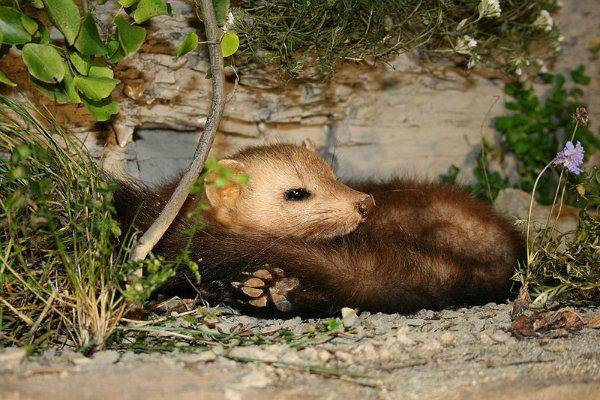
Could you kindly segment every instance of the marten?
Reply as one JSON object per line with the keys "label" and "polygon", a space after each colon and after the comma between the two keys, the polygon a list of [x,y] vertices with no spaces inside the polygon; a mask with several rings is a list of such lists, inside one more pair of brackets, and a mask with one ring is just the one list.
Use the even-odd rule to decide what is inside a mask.
{"label": "marten", "polygon": [[[327,162],[308,146],[278,144],[248,148],[218,163],[236,173],[249,176],[249,183],[218,188],[213,177],[206,175],[204,195],[190,195],[174,222],[154,250],[155,254],[173,259],[191,239],[190,258],[200,265],[201,280],[199,284],[183,269],[161,289],[162,293],[185,295],[198,292],[208,300],[232,303],[244,310],[277,315],[332,315],[344,306],[371,311],[410,313],[424,308],[430,309],[504,301],[511,295],[511,277],[522,258],[524,241],[511,222],[494,212],[489,204],[481,202],[458,187],[398,178],[383,182],[340,182]],[[173,181],[154,188],[122,181],[115,196],[117,213],[122,225],[132,224],[142,231],[149,227],[168,200],[177,182]],[[189,213],[201,200],[206,204],[200,220],[204,227],[191,238],[185,234],[195,222],[188,218]]]}

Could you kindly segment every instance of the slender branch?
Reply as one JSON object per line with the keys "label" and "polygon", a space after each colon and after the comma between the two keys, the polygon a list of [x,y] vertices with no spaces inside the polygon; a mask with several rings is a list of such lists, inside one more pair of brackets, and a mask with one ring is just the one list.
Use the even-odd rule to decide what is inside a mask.
{"label": "slender branch", "polygon": [[217,24],[213,7],[212,0],[198,0],[202,12],[208,45],[212,78],[212,104],[206,123],[195,152],[193,160],[168,202],[156,220],[137,242],[130,255],[130,260],[137,261],[143,260],[161,238],[176,217],[184,203],[194,182],[202,171],[218,127],[225,103],[224,88],[224,72],[223,59],[219,44],[221,31]]}

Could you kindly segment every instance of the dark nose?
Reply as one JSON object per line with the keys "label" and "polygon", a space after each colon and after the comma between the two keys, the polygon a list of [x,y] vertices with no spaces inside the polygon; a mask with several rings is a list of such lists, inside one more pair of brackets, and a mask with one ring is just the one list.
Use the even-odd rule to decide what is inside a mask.
{"label": "dark nose", "polygon": [[363,218],[366,218],[370,212],[374,205],[374,201],[372,197],[373,196],[366,196],[364,199],[356,203],[356,209],[360,214]]}

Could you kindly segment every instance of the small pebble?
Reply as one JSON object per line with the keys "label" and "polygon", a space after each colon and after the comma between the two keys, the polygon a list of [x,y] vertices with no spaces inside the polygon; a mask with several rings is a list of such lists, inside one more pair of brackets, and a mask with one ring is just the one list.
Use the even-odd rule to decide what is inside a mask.
{"label": "small pebble", "polygon": [[24,361],[27,355],[26,351],[24,349],[16,347],[10,347],[0,351],[0,371],[14,369]]}

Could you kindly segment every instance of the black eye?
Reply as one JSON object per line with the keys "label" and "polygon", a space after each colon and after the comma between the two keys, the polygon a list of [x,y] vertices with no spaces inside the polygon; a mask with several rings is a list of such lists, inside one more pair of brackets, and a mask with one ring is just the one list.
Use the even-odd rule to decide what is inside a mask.
{"label": "black eye", "polygon": [[285,194],[285,199],[289,201],[298,201],[303,200],[309,197],[311,194],[309,191],[303,188],[294,188],[296,189],[291,189],[286,191]]}

